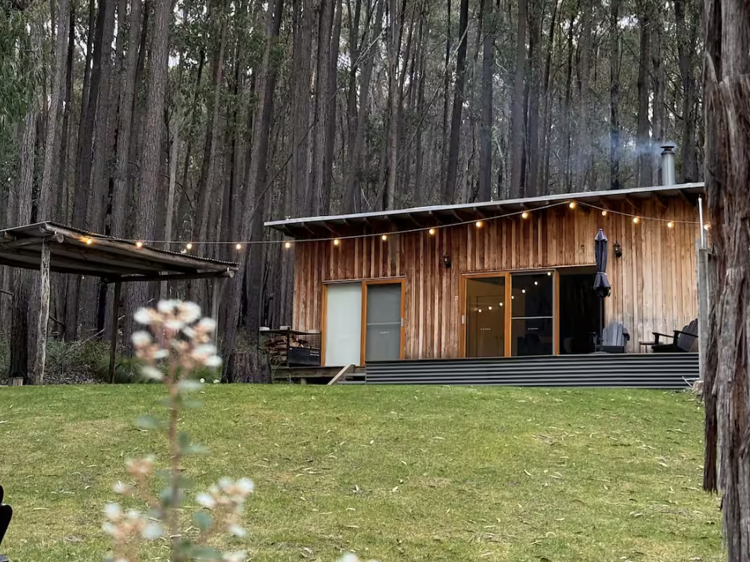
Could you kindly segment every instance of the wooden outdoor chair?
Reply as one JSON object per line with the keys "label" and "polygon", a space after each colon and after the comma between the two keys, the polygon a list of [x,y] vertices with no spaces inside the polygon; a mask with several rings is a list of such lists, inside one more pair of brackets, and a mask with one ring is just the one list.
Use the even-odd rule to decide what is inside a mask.
{"label": "wooden outdoor chair", "polygon": [[621,323],[613,322],[608,325],[602,332],[601,351],[607,353],[625,353],[625,348],[630,338],[630,336],[626,328]]}
{"label": "wooden outdoor chair", "polygon": [[692,321],[681,330],[674,330],[673,335],[670,335],[654,332],[653,333],[655,340],[651,342],[640,342],[640,344],[650,346],[655,353],[675,353],[696,351],[698,336],[698,319]]}
{"label": "wooden outdoor chair", "polygon": [[[12,517],[12,509],[10,506],[2,504],[3,496],[4,494],[2,486],[0,486],[0,544],[1,544]],[[1,554],[0,555],[0,562],[8,562],[8,558]]]}

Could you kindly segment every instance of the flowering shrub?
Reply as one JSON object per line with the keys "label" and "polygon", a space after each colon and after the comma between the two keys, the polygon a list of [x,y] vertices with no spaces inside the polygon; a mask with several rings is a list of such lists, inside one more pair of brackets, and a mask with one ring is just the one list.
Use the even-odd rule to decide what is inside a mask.
{"label": "flowering shrub", "polygon": [[[163,383],[167,389],[168,420],[164,422],[151,417],[143,417],[136,421],[141,427],[166,431],[169,444],[169,469],[164,471],[168,485],[156,496],[152,491],[152,482],[157,474],[155,456],[126,460],[126,470],[131,479],[131,483],[117,482],[113,490],[120,496],[134,498],[148,507],[148,511],[124,510],[118,502],[106,505],[103,529],[113,540],[112,562],[137,562],[142,544],[166,537],[171,541],[171,562],[198,560],[209,562],[241,562],[247,559],[246,551],[223,552],[208,546],[209,541],[222,531],[241,538],[247,534],[240,521],[245,502],[254,489],[254,483],[246,478],[235,480],[223,478],[203,492],[197,494],[195,500],[200,508],[192,516],[193,525],[198,531],[192,539],[180,532],[180,515],[185,494],[185,482],[181,475],[181,459],[186,455],[205,452],[204,448],[193,443],[188,435],[178,429],[179,412],[188,404],[186,397],[203,386],[204,379],[196,380],[193,376],[197,369],[220,367],[221,361],[212,342],[216,322],[202,317],[200,307],[194,303],[170,300],[158,302],[157,309],[139,309],[133,319],[147,328],[132,334],[132,341],[136,355],[142,362],[142,374],[145,378]],[[339,562],[360,562],[354,554],[347,554]]]}

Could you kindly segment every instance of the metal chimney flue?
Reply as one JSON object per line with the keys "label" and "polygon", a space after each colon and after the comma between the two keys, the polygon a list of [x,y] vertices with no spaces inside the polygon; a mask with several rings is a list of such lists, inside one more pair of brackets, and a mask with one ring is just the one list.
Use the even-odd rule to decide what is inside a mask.
{"label": "metal chimney flue", "polygon": [[662,158],[661,169],[662,185],[667,186],[675,185],[676,182],[675,177],[675,158],[674,145],[669,144],[661,146],[662,150],[661,157]]}

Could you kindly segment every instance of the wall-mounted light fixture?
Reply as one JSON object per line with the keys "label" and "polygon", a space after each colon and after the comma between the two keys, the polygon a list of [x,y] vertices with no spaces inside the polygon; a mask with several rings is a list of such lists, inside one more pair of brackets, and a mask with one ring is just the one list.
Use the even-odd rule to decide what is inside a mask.
{"label": "wall-mounted light fixture", "polygon": [[621,258],[622,254],[622,248],[619,242],[615,242],[614,246],[613,247],[614,253],[617,258]]}
{"label": "wall-mounted light fixture", "polygon": [[449,255],[448,254],[444,254],[443,258],[443,262],[446,269],[452,268],[451,267],[451,259]]}

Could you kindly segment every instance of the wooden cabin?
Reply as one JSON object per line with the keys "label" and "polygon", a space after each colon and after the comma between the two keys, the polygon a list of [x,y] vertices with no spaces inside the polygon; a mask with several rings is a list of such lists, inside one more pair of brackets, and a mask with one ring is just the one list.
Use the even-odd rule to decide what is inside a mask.
{"label": "wooden cabin", "polygon": [[601,228],[608,238],[609,257],[607,271],[612,294],[604,300],[603,323],[621,322],[630,335],[626,353],[638,353],[650,351],[638,342],[652,340],[652,332],[672,333],[697,317],[696,240],[700,239],[699,198],[705,193],[702,183],[559,195],[502,201],[417,208],[393,211],[272,221],[265,224],[291,238],[295,259],[293,330],[322,332],[322,365],[335,366],[401,359],[433,359],[581,354],[593,352],[593,335],[600,330],[601,302],[593,289],[595,269],[594,238]]}

